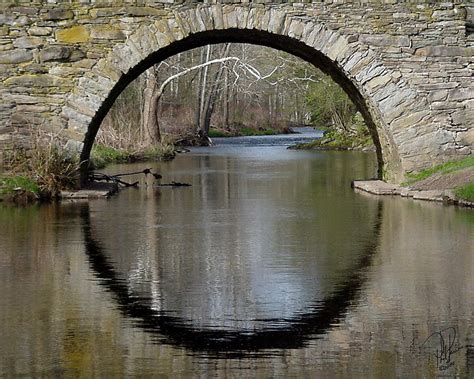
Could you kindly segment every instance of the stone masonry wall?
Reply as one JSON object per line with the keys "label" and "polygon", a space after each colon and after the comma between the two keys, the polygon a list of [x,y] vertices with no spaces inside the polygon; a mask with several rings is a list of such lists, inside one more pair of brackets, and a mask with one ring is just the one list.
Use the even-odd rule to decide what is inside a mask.
{"label": "stone masonry wall", "polygon": [[400,181],[403,173],[473,153],[474,137],[474,61],[473,6],[466,1],[426,2],[422,1],[378,0],[355,1],[337,0],[306,2],[276,1],[113,1],[82,1],[73,2],[51,1],[18,1],[0,6],[0,150],[12,139],[12,130],[31,126],[60,131],[72,141],[83,142],[92,120],[114,86],[128,71],[154,51],[197,32],[236,28],[265,31],[289,37],[323,53],[329,61],[359,92],[367,105],[368,112],[380,136],[385,162],[396,173],[391,180]]}

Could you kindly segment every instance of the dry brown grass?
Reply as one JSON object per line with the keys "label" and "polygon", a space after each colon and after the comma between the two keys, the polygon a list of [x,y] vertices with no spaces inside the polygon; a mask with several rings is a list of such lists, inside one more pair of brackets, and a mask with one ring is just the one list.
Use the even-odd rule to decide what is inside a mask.
{"label": "dry brown grass", "polygon": [[111,117],[107,116],[102,123],[96,138],[96,143],[105,146],[111,147],[115,149],[126,151],[139,151],[145,147],[140,129],[136,127],[121,125],[115,127]]}
{"label": "dry brown grass", "polygon": [[71,188],[75,186],[77,182],[79,165],[79,158],[77,153],[72,153],[65,148],[65,142],[60,135],[47,132],[40,130],[35,130],[30,133],[28,140],[28,144],[15,148],[6,155],[5,160],[6,171],[5,176],[13,177],[18,176],[23,176],[31,179],[38,185],[43,196],[51,197],[57,195],[62,189]]}

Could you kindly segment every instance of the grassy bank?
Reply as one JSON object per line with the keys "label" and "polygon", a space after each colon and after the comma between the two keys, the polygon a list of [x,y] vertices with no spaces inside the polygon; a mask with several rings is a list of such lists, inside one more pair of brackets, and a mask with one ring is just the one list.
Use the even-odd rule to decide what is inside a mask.
{"label": "grassy bank", "polygon": [[210,138],[229,137],[252,136],[263,136],[268,135],[287,134],[292,132],[288,127],[282,128],[273,128],[269,127],[263,128],[256,128],[244,126],[240,126],[229,130],[225,129],[211,128],[208,135]]}
{"label": "grassy bank", "polygon": [[27,140],[20,145],[6,151],[3,157],[3,171],[0,178],[0,196],[2,200],[8,200],[22,202],[41,199],[50,199],[56,197],[62,189],[71,189],[77,184],[79,161],[78,154],[65,149],[66,143],[60,136],[47,133],[43,131],[32,131]]}
{"label": "grassy bank", "polygon": [[41,190],[39,186],[33,179],[23,176],[15,176],[11,177],[7,176],[0,176],[0,201],[17,202],[28,202],[40,199],[41,195]]}
{"label": "grassy bank", "polygon": [[450,161],[442,164],[414,173],[407,174],[407,185],[418,181],[423,180],[437,173],[444,174],[460,170],[467,168],[474,167],[474,155],[460,160]]}
{"label": "grassy bank", "polygon": [[457,198],[460,199],[474,203],[474,182],[471,182],[466,185],[458,187],[454,190],[454,193]]}
{"label": "grassy bank", "polygon": [[105,167],[106,165],[116,163],[128,163],[140,161],[155,160],[160,160],[165,161],[173,159],[176,154],[176,150],[173,144],[169,143],[163,143],[160,145],[155,147],[151,147],[134,151],[125,150],[121,150],[99,144],[95,144],[91,153],[91,165],[93,169],[100,169]]}
{"label": "grassy bank", "polygon": [[114,163],[124,163],[129,161],[132,159],[133,153],[128,151],[123,151],[110,147],[105,146],[103,145],[95,144],[91,152],[91,163],[94,169],[98,169],[102,168],[109,164]]}
{"label": "grassy bank", "polygon": [[[78,186],[79,172],[79,154],[65,149],[66,143],[56,136],[51,136],[45,133],[31,136],[31,144],[26,148],[20,148],[12,149],[4,158],[4,169],[0,176],[0,201],[7,201],[15,203],[26,203],[39,200],[50,200],[58,197],[61,191],[74,189]],[[95,144],[91,153],[91,162],[94,169],[102,168],[111,163],[123,163],[150,160],[169,160],[175,157],[176,152],[173,144],[165,142],[158,146],[133,152],[120,150],[98,144]]]}
{"label": "grassy bank", "polygon": [[359,128],[352,134],[342,133],[336,130],[326,130],[323,137],[319,139],[306,143],[301,143],[290,147],[291,149],[300,150],[309,150],[313,149],[330,150],[372,150],[374,147],[372,139],[366,128]]}
{"label": "grassy bank", "polygon": [[474,166],[474,156],[470,156],[463,159],[446,162],[418,172],[409,174],[407,176],[407,181],[402,185],[414,188],[419,188],[428,185],[435,185],[439,183],[447,189],[452,189],[457,199],[472,202],[474,202],[474,181],[472,181]]}

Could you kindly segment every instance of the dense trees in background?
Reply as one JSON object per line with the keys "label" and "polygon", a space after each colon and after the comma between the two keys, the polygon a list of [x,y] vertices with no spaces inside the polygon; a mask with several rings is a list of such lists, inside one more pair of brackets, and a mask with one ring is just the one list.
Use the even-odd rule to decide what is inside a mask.
{"label": "dense trees in background", "polygon": [[319,81],[312,83],[306,94],[306,104],[311,110],[311,122],[316,125],[330,125],[335,129],[341,132],[349,132],[353,122],[353,119],[357,111],[355,106],[348,97],[341,87],[328,77],[321,77]]}
{"label": "dense trees in background", "polygon": [[174,139],[194,137],[199,142],[206,142],[208,135],[232,135],[282,131],[289,126],[307,124],[335,129],[343,133],[350,133],[355,124],[360,124],[355,106],[339,86],[313,66],[293,56],[265,47],[246,44],[223,44],[207,46],[176,55],[151,68],[130,84],[117,100],[104,121],[97,142],[123,149],[146,147],[160,142],[171,135]]}

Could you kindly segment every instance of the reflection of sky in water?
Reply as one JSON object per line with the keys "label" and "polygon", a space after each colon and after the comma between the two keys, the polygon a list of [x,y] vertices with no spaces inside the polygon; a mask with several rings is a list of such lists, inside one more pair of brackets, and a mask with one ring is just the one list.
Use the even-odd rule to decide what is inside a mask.
{"label": "reflection of sky in water", "polygon": [[[269,220],[277,213],[263,202],[259,206],[251,202],[252,207],[243,212],[247,216],[240,221],[245,227],[243,240],[234,240],[232,245],[227,245],[229,241],[221,238],[204,238],[194,246],[198,253],[203,255],[204,264],[200,266],[198,275],[193,275],[193,263],[184,264],[183,270],[191,272],[184,285],[175,285],[170,274],[175,270],[172,259],[159,260],[158,254],[150,254],[151,246],[144,246],[139,249],[133,266],[128,275],[128,281],[135,292],[152,297],[154,309],[168,311],[191,322],[195,326],[220,327],[234,329],[253,329],[264,324],[253,320],[260,319],[286,319],[294,317],[302,312],[316,300],[320,300],[323,296],[317,264],[305,261],[303,256],[299,260],[292,250],[295,244],[277,237]],[[227,222],[216,223],[215,217],[206,218],[210,224],[204,222],[197,230],[204,236],[206,227],[216,231],[228,228],[235,228],[234,224]],[[175,257],[181,253],[180,259],[186,262],[183,244],[174,247],[167,245]],[[189,223],[182,231],[185,235],[196,232]],[[228,261],[230,256],[236,259],[232,262]],[[168,226],[161,225],[165,230],[169,230]],[[158,268],[164,275],[159,275]],[[309,264],[312,270],[307,270]]]}
{"label": "reflection of sky in water", "polygon": [[305,307],[309,305],[314,298],[319,298],[320,291],[318,278],[315,277],[313,283],[309,283],[302,278],[300,272],[296,271],[292,272],[283,269],[277,270],[271,267],[262,267],[261,269],[252,273],[252,280],[251,284],[252,294],[258,306],[259,313],[256,318],[290,318],[303,311]]}
{"label": "reflection of sky in water", "polygon": [[[281,147],[241,147],[236,149],[226,146],[224,156],[218,147],[188,155],[186,164],[182,166],[177,159],[171,172],[175,175],[186,175],[193,187],[183,190],[162,191],[155,210],[151,213],[150,204],[144,203],[144,219],[149,212],[151,219],[142,226],[149,237],[145,245],[141,244],[134,262],[132,256],[128,278],[137,294],[153,298],[153,307],[184,319],[196,327],[252,330],[270,324],[261,320],[271,320],[275,327],[284,319],[294,318],[306,312],[332,292],[360,252],[360,246],[370,240],[376,202],[363,200],[355,211],[362,222],[354,225],[351,214],[354,210],[341,203],[332,204],[324,190],[314,192],[306,177],[297,181],[298,171],[317,172],[324,160],[315,152],[309,164],[305,152],[293,152]],[[232,186],[232,191],[225,191],[228,185]],[[130,253],[138,249],[130,247]]]}
{"label": "reflection of sky in water", "polygon": [[[91,233],[103,251],[120,281],[104,278],[87,252],[83,218],[78,215],[84,204],[64,203],[22,208],[0,207],[0,377],[35,376],[98,377],[160,376],[167,377],[380,377],[382,373],[399,377],[472,377],[474,336],[472,318],[474,306],[474,213],[470,210],[392,197],[377,198],[351,191],[350,179],[374,176],[373,156],[349,152],[296,152],[266,146],[261,148],[241,147],[241,156],[232,147],[232,158],[224,156],[225,149],[211,149],[213,155],[188,154],[173,161],[108,167],[111,173],[137,171],[150,166],[164,174],[164,181],[176,180],[193,183],[191,188],[159,190],[150,186],[127,190],[107,201],[89,202]],[[298,345],[268,352],[275,355],[256,359],[213,359],[182,346],[163,341],[161,332],[154,333],[153,324],[144,324],[138,315],[127,312],[136,303],[190,317],[198,326],[208,324],[252,329],[257,323],[249,321],[257,315],[287,317],[346,284],[364,243],[376,242],[376,253],[363,271],[363,287],[358,293],[340,298],[351,302],[338,310],[339,319],[332,318],[322,334],[305,342],[298,335],[278,341],[293,341]],[[454,366],[446,372],[437,372],[435,355],[413,355],[411,348],[445,327],[456,327],[461,350],[451,356]],[[374,204],[383,202],[379,238],[373,238]],[[265,175],[250,178],[256,173],[266,159]],[[154,299],[152,304],[133,296],[141,294]],[[231,321],[234,315],[244,315],[244,321]],[[202,343],[202,337],[191,343]]]}

